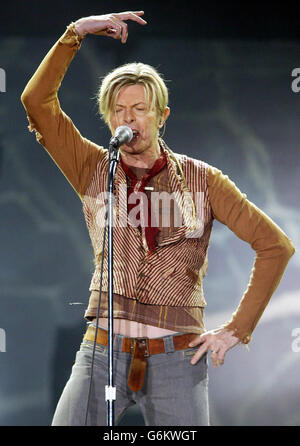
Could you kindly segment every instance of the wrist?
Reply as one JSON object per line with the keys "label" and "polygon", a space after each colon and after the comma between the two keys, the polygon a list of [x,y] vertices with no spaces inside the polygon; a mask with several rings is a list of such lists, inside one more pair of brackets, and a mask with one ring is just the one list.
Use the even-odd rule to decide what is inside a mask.
{"label": "wrist", "polygon": [[76,33],[80,36],[78,37],[84,38],[86,34],[88,34],[84,27],[84,23],[81,18],[78,20],[74,22],[74,26]]}

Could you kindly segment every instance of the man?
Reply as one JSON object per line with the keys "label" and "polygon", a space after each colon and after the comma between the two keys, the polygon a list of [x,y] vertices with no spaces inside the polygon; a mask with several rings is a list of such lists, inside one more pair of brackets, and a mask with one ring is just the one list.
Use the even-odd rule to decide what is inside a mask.
{"label": "man", "polygon": [[[127,224],[116,224],[114,230],[114,346],[116,396],[115,411],[117,423],[129,405],[138,403],[147,425],[209,425],[207,358],[208,351],[215,367],[224,362],[226,352],[239,343],[249,344],[251,335],[271,296],[278,285],[294,249],[290,240],[276,224],[242,194],[232,181],[219,170],[202,161],[172,152],[158,135],[169,115],[168,91],[162,78],[155,69],[145,64],[137,63],[118,67],[106,76],[99,91],[99,109],[113,135],[120,125],[131,127],[134,135],[131,141],[121,146],[115,181],[115,217]],[[57,93],[66,71],[86,35],[110,36],[126,44],[128,33],[126,21],[132,20],[144,26],[143,11],[85,17],[71,23],[64,34],[50,50],[25,88],[21,99],[27,111],[30,130],[35,130],[37,139],[46,149],[80,197],[95,255],[95,269],[90,286],[91,295],[85,318],[90,321],[69,379],[58,404],[52,425],[102,425],[106,424],[105,386],[107,382],[107,265],[104,261],[101,301],[99,303],[100,276],[105,207],[102,197],[106,190],[108,151],[83,137],[60,107]],[[201,283],[207,269],[207,250],[214,217],[225,224],[256,251],[256,258],[248,287],[230,321],[215,330],[205,331],[203,313],[206,304]],[[164,209],[153,206],[151,192],[164,193],[174,198],[168,225],[163,224]],[[96,351],[92,386],[89,394],[92,347],[95,336],[98,305],[99,311]],[[181,224],[176,220],[179,213],[182,217]],[[136,213],[137,198],[140,204]]]}

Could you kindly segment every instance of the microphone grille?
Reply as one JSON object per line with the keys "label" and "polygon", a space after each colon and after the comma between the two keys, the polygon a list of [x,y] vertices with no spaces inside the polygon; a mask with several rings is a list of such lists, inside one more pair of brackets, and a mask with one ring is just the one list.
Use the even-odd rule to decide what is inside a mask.
{"label": "microphone grille", "polygon": [[133,137],[133,132],[131,128],[127,126],[119,126],[116,130],[115,134],[115,138],[116,136],[122,144],[130,142]]}

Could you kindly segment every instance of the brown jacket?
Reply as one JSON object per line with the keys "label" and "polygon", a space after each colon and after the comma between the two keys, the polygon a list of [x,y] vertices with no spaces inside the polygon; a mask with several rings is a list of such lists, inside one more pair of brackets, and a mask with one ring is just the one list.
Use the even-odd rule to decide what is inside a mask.
{"label": "brown jacket", "polygon": [[[224,327],[230,330],[244,343],[249,343],[253,331],[269,300],[279,283],[289,260],[295,251],[293,244],[283,231],[263,212],[247,199],[229,178],[218,169],[203,162],[181,155],[174,156],[165,146],[168,157],[169,178],[180,198],[188,188],[194,197],[195,192],[202,192],[202,203],[203,233],[197,237],[186,237],[186,230],[192,230],[195,222],[192,212],[188,212],[185,206],[181,206],[185,224],[175,232],[175,239],[164,239],[159,246],[156,254],[147,259],[147,253],[140,240],[135,236],[137,229],[130,226],[120,228],[117,237],[115,260],[115,291],[131,299],[136,299],[147,304],[175,305],[182,306],[190,305],[201,306],[205,305],[202,287],[202,281],[207,265],[207,251],[212,224],[214,218],[225,224],[240,238],[249,243],[256,252],[256,256],[248,286],[236,311]],[[27,113],[30,131],[35,130],[38,142],[43,145],[75,190],[82,201],[86,220],[95,254],[95,270],[89,290],[99,289],[99,247],[101,243],[101,228],[97,223],[98,210],[97,195],[104,190],[105,178],[105,167],[107,163],[107,150],[84,138],[67,115],[61,110],[57,94],[61,82],[70,63],[81,45],[82,39],[76,33],[73,22],[60,39],[53,45],[28,83],[21,98]],[[128,248],[134,261],[129,269],[125,261],[128,256]],[[118,168],[119,178],[124,179],[124,173],[119,164]],[[177,164],[182,168],[184,176],[180,175],[176,169]],[[104,291],[107,277],[107,271],[104,271]],[[175,274],[167,275],[171,265]],[[116,213],[120,212],[117,204]]]}

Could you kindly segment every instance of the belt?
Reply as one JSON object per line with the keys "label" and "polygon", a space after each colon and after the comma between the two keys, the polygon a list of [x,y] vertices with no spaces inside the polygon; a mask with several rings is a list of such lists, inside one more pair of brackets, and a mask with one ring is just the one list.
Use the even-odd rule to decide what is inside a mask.
{"label": "belt", "polygon": [[[122,344],[122,352],[131,353],[132,357],[130,367],[127,383],[131,390],[135,392],[142,389],[143,385],[146,368],[146,358],[154,354],[165,353],[165,346],[163,338],[153,338],[141,337],[133,338],[124,336]],[[188,348],[189,344],[197,335],[190,333],[172,336],[175,350],[182,350]],[[106,346],[108,345],[108,331],[102,329],[98,326],[96,343]],[[84,335],[83,339],[94,342],[95,337],[96,327],[90,325]]]}

